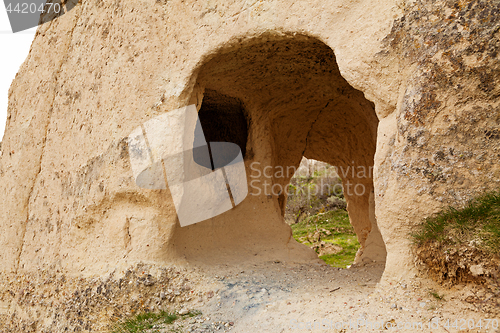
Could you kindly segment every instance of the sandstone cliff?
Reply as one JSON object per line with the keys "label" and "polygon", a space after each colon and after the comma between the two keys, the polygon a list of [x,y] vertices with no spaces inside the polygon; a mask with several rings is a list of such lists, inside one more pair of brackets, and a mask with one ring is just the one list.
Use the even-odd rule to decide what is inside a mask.
{"label": "sandstone cliff", "polygon": [[384,282],[416,274],[408,233],[416,223],[445,205],[464,203],[476,193],[500,187],[500,59],[500,3],[496,1],[291,1],[195,1],[91,2],[83,0],[69,13],[39,27],[28,56],[9,91],[8,121],[0,159],[0,268],[7,275],[29,274],[38,270],[58,270],[72,276],[98,277],[143,262],[154,264],[223,263],[275,260],[307,262],[315,259],[314,253],[292,240],[290,228],[282,221],[286,195],[254,191],[237,207],[210,220],[183,228],[179,225],[169,190],[147,190],[137,187],[131,173],[126,137],[137,127],[156,116],[194,103],[220,133],[233,123],[223,119],[245,119],[223,139],[245,143],[244,158],[249,182],[256,179],[260,187],[288,184],[289,176],[252,177],[250,166],[256,161],[259,169],[299,165],[302,156],[331,163],[345,171],[344,179],[354,191],[346,195],[349,215],[362,247],[357,263],[385,261]]}

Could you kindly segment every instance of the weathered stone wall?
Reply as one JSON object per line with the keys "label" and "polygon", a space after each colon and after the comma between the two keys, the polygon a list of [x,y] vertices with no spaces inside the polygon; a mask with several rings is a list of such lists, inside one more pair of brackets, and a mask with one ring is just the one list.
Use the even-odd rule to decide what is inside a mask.
{"label": "weathered stone wall", "polygon": [[398,72],[402,78],[396,112],[381,120],[376,160],[376,202],[377,216],[387,222],[378,222],[388,249],[388,264],[396,266],[411,265],[412,255],[409,251],[390,251],[391,248],[409,248],[407,233],[412,226],[444,205],[460,206],[474,196],[486,190],[498,189],[500,185],[500,131],[500,64],[498,52],[500,45],[500,1],[416,1],[404,7],[403,15],[395,21],[391,33],[383,40],[386,50],[378,56],[398,58],[399,67]]}
{"label": "weathered stone wall", "polygon": [[[275,259],[304,261],[313,259],[315,255],[295,242],[282,218],[283,195],[251,195],[238,207],[209,221],[180,229],[168,190],[142,190],[133,183],[125,138],[139,125],[162,113],[193,103],[200,109],[206,89],[241,100],[247,112],[248,134],[245,161],[250,178],[252,161],[264,166],[298,166],[302,155],[343,167],[353,166],[374,167],[374,178],[345,175],[343,180],[365,186],[363,195],[347,196],[350,219],[363,246],[374,246],[356,259],[381,260],[384,246],[387,250],[385,281],[413,273],[413,259],[408,234],[412,226],[444,205],[462,203],[483,190],[498,187],[500,176],[499,26],[499,1],[291,1],[153,1],[127,2],[82,0],[75,9],[38,29],[29,55],[9,90],[9,112],[0,161],[0,232],[0,268],[7,273],[31,272],[40,269],[58,269],[72,275],[96,276],[143,261],[160,264],[201,260],[208,262]],[[286,177],[270,181],[282,185],[289,181]]]}
{"label": "weathered stone wall", "polygon": [[[101,274],[119,265],[127,266],[139,260],[165,262],[204,255],[219,260],[225,256],[246,255],[304,260],[312,255],[293,241],[290,229],[283,223],[277,196],[249,196],[245,204],[211,221],[179,229],[168,191],[141,190],[135,186],[131,175],[124,139],[135,127],[157,115],[193,102],[201,106],[204,88],[224,83],[204,80],[202,73],[217,69],[217,64],[209,60],[226,55],[235,59],[229,66],[245,65],[250,74],[266,73],[265,58],[260,59],[260,66],[252,66],[253,58],[237,58],[238,49],[257,56],[264,50],[270,59],[276,43],[281,43],[283,51],[271,60],[269,68],[280,81],[275,83],[272,76],[265,77],[276,89],[267,88],[267,96],[255,89],[252,96],[240,97],[254,113],[247,149],[255,155],[246,162],[259,161],[264,165],[298,164],[305,149],[305,141],[320,142],[324,131],[329,133],[328,116],[353,124],[345,127],[346,135],[339,133],[334,138],[352,146],[344,150],[343,164],[350,163],[356,154],[363,158],[360,163],[371,164],[370,155],[374,153],[376,120],[374,113],[361,123],[345,109],[336,116],[333,111],[365,97],[341,78],[335,59],[345,59],[342,76],[349,78],[361,88],[372,85],[377,89],[365,89],[382,110],[389,107],[388,95],[390,90],[385,85],[383,93],[375,93],[384,86],[376,83],[374,53],[379,52],[380,41],[390,30],[393,9],[389,4],[386,9],[366,3],[328,5],[329,11],[324,11],[324,3],[295,3],[292,9],[279,2],[244,4],[239,3],[155,2],[147,6],[142,3],[89,3],[84,1],[63,17],[39,28],[30,53],[10,91],[9,120],[4,142],[6,154],[1,159],[2,186],[13,195],[2,197],[2,268],[13,272],[55,265],[73,273]],[[279,113],[287,112],[283,104],[271,117],[265,115],[273,106],[263,104],[267,99],[279,106],[279,100],[299,103],[292,117],[297,117],[295,133],[287,132],[288,125],[279,127]],[[323,155],[325,161],[336,162],[337,157],[325,157],[328,150],[310,143],[311,155]],[[367,213],[360,223],[353,223],[366,237],[371,227]],[[367,139],[356,149],[356,122]],[[326,107],[331,108],[316,122],[318,129],[308,133],[320,110]],[[291,96],[295,88],[305,85],[301,79],[310,80],[303,90],[304,96]],[[308,59],[316,49],[328,55],[327,59]],[[355,43],[351,37],[357,35],[374,37]],[[290,10],[304,13],[300,20],[292,18]],[[366,10],[367,6],[381,12],[377,16]],[[359,107],[374,111],[369,101]],[[329,103],[334,93],[341,100]],[[288,95],[279,92],[288,86]],[[288,61],[287,69],[279,61]],[[315,65],[318,71],[309,72]],[[308,54],[301,47],[310,48]]]}

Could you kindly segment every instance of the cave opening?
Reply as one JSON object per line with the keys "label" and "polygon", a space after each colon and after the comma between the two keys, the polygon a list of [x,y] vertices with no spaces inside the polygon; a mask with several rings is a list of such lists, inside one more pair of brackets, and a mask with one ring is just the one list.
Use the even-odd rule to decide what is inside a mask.
{"label": "cave opening", "polygon": [[360,246],[353,227],[350,222],[344,192],[344,187],[337,167],[321,161],[310,159],[304,157],[294,174],[288,186],[287,201],[284,216],[285,222],[291,226],[295,240],[313,249],[324,262],[334,267],[345,268],[350,267],[353,263]]}
{"label": "cave opening", "polygon": [[341,74],[333,50],[317,38],[298,34],[271,34],[244,39],[213,52],[202,61],[193,74],[195,85],[192,95],[203,96],[198,100],[199,116],[207,141],[221,141],[237,143],[243,153],[250,195],[235,208],[208,221],[177,230],[176,245],[186,258],[211,258],[217,261],[239,254],[237,259],[258,257],[271,258],[286,257],[293,253],[296,257],[311,258],[304,246],[294,241],[290,227],[285,221],[285,216],[289,185],[294,173],[285,170],[297,170],[303,157],[326,162],[335,167],[341,180],[349,221],[359,242],[355,263],[384,262],[386,255],[385,245],[376,223],[373,178],[374,155],[376,147],[378,120],[373,103],[365,98],[364,94],[350,85]]}
{"label": "cave opening", "polygon": [[232,142],[239,146],[244,158],[246,155],[246,147],[248,136],[248,130],[246,112],[240,99],[224,95],[214,90],[206,89],[204,93],[203,102],[199,111],[198,115],[203,131],[205,138],[207,142]]}

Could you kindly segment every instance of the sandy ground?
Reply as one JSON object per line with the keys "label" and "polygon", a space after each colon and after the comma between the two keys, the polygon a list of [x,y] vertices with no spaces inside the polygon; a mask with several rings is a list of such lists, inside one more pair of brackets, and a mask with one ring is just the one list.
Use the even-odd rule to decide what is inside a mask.
{"label": "sandy ground", "polygon": [[443,332],[499,332],[499,308],[495,307],[497,315],[493,315],[484,304],[473,301],[481,297],[478,286],[467,285],[445,289],[430,280],[416,277],[402,281],[381,284],[380,280],[384,267],[378,264],[340,269],[329,266],[318,260],[312,263],[296,263],[275,261],[216,265],[212,262],[165,267],[143,264],[121,271],[117,270],[107,277],[94,278],[72,277],[50,271],[41,271],[36,275],[0,276],[0,289],[5,291],[0,298],[0,310],[5,312],[0,317],[0,333],[38,332],[51,333],[72,331],[109,333],[108,319],[133,318],[136,313],[166,311],[182,314],[202,312],[192,317],[184,316],[167,326],[157,326],[146,333],[187,332],[241,332],[245,333],[270,332]]}
{"label": "sandy ground", "polygon": [[[498,328],[499,319],[481,310],[478,304],[466,303],[465,299],[473,294],[475,288],[464,286],[445,290],[429,280],[415,279],[383,285],[379,283],[384,266],[375,264],[347,269],[334,268],[320,263],[308,264],[295,264],[279,262],[231,266],[197,266],[193,271],[200,296],[184,306],[185,310],[202,310],[202,315],[177,322],[173,327],[158,330],[162,332],[170,332],[174,328],[182,332],[307,332],[311,331],[348,332],[486,332],[500,332]],[[442,298],[438,299],[432,293]]]}

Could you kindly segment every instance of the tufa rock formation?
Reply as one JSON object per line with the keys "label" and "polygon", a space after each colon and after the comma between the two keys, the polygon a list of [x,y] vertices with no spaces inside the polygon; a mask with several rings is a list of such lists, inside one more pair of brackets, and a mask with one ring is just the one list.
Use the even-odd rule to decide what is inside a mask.
{"label": "tufa rock formation", "polygon": [[[16,275],[42,270],[56,270],[72,276],[98,276],[142,262],[157,264],[201,262],[211,263],[276,260],[309,262],[317,257],[309,249],[295,242],[283,218],[286,193],[268,189],[285,187],[292,174],[278,174],[279,169],[299,166],[302,156],[336,165],[344,182],[350,219],[362,245],[355,262],[385,261],[384,282],[416,273],[408,234],[413,226],[445,205],[465,203],[472,195],[500,186],[500,54],[500,1],[326,1],[163,1],[129,2],[81,0],[75,8],[63,16],[39,27],[27,58],[10,88],[7,124],[0,159],[0,266],[3,274]],[[243,149],[250,193],[244,202],[231,210],[210,220],[180,228],[169,190],[147,190],[137,187],[131,173],[126,140],[131,131],[153,117],[192,104],[197,106],[207,137],[238,143]]]}

